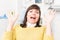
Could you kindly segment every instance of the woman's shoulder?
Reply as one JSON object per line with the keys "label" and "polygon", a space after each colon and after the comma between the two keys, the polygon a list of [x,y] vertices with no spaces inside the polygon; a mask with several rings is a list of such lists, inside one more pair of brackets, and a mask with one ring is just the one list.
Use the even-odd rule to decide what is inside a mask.
{"label": "woman's shoulder", "polygon": [[45,29],[46,29],[46,26],[40,26]]}

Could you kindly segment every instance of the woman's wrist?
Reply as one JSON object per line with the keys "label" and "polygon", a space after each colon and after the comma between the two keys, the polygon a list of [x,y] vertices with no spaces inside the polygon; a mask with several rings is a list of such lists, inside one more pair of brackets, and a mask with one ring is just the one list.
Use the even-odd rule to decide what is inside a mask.
{"label": "woman's wrist", "polygon": [[46,33],[47,35],[51,35],[52,33],[51,23],[46,23],[45,27],[46,25]]}
{"label": "woman's wrist", "polygon": [[13,24],[8,24],[7,30],[5,31],[11,31],[13,27]]}

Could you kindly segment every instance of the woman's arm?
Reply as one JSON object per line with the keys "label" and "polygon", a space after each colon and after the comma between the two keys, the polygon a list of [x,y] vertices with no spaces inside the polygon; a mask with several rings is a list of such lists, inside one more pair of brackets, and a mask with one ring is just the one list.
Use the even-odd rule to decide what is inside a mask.
{"label": "woman's arm", "polygon": [[55,14],[56,11],[53,9],[54,10],[49,9],[51,10],[47,10],[49,11],[47,15],[44,16],[45,24],[46,28],[44,36],[44,40],[53,40],[53,38],[51,26],[51,22],[53,21]]}
{"label": "woman's arm", "polygon": [[51,36],[52,36],[52,33],[51,24],[49,23],[45,25],[46,27],[45,34]]}
{"label": "woman's arm", "polygon": [[16,13],[15,12],[12,16],[12,12],[11,14],[9,10],[7,14],[6,14],[8,18],[8,26],[4,34],[3,35],[3,40],[15,40],[15,32],[14,25],[18,17],[18,14]]}
{"label": "woman's arm", "polygon": [[52,33],[51,24],[54,18],[55,14],[56,11],[53,9],[49,9],[47,15],[44,16],[45,23],[46,29],[46,33],[47,35],[51,35]]}

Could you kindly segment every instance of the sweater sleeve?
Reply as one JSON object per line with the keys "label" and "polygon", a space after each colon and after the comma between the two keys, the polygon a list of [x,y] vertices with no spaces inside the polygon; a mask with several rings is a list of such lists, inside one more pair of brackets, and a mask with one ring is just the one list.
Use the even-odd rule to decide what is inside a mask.
{"label": "sweater sleeve", "polygon": [[6,31],[3,35],[3,39],[1,40],[15,40],[16,39],[15,36],[15,29],[14,28],[10,31]]}
{"label": "sweater sleeve", "polygon": [[54,40],[53,34],[51,35],[47,35],[46,32],[45,30],[43,40]]}

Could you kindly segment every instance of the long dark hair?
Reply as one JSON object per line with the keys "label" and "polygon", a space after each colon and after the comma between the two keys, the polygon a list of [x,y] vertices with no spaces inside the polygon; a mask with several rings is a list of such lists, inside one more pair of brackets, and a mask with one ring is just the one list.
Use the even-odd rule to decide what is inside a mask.
{"label": "long dark hair", "polygon": [[21,24],[19,25],[23,28],[26,28],[27,16],[28,11],[32,9],[40,10],[39,11],[39,18],[37,22],[35,27],[41,27],[41,25],[39,25],[40,21],[41,11],[39,6],[35,4],[34,4],[30,6],[27,10],[25,14],[24,21],[23,19],[23,24]]}

